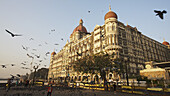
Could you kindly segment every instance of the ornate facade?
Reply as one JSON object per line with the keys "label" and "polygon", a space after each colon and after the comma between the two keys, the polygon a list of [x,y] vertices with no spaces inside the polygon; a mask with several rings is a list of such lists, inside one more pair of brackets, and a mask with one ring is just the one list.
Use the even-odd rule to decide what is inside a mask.
{"label": "ornate facade", "polygon": [[[136,27],[133,27],[129,25],[124,25],[122,22],[118,21],[118,17],[116,13],[112,11],[111,12],[111,8],[109,8],[109,12],[105,14],[104,21],[105,19],[104,25],[100,26],[101,25],[96,25],[92,33],[87,32],[87,30],[83,25],[83,20],[81,19],[78,26],[76,27],[70,36],[70,41],[68,41],[60,52],[56,53],[54,51],[51,55],[51,57],[49,69],[48,78],[51,78],[56,79],[62,77],[66,77],[68,76],[72,78],[79,77],[81,81],[84,75],[88,76],[88,74],[78,74],[75,72],[73,70],[71,63],[83,57],[101,52],[101,51],[106,52],[111,55],[112,54],[114,54],[114,58],[119,58],[123,60],[125,60],[122,58],[128,58],[128,62],[127,63],[123,63],[123,66],[127,66],[128,70],[128,75],[130,76],[134,76],[139,75],[139,70],[144,69],[144,66],[145,62],[150,61],[166,61],[170,60],[170,52],[169,47],[168,49],[169,43],[163,43],[163,44],[144,35],[139,31],[138,31]],[[112,74],[111,78],[115,78],[114,74]],[[122,77],[120,78],[124,78],[124,74],[120,76]]]}

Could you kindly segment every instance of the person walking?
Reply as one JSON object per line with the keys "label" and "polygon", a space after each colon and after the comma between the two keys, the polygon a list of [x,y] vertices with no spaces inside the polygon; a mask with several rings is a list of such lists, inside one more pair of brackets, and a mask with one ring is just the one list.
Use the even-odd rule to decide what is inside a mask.
{"label": "person walking", "polygon": [[10,89],[11,85],[11,79],[8,79],[7,83],[6,87],[7,86],[6,92],[7,90],[7,93]]}
{"label": "person walking", "polygon": [[116,84],[115,82],[113,86],[114,88],[114,94],[116,94]]}
{"label": "person walking", "polygon": [[51,96],[53,88],[52,89],[52,85],[51,85],[48,87],[48,91],[47,96]]}

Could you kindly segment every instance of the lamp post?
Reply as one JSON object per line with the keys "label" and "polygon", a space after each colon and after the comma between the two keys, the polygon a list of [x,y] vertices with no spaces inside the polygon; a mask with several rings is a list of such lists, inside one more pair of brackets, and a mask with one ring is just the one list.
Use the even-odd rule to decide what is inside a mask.
{"label": "lamp post", "polygon": [[125,71],[126,69],[126,74],[127,86],[129,86],[128,73],[128,68],[127,70],[128,64],[127,66],[128,63],[126,62],[129,62],[129,58],[127,57],[124,58],[126,68]]}
{"label": "lamp post", "polygon": [[34,85],[36,73],[36,71],[38,68],[38,66],[33,66],[34,71],[33,84]]}

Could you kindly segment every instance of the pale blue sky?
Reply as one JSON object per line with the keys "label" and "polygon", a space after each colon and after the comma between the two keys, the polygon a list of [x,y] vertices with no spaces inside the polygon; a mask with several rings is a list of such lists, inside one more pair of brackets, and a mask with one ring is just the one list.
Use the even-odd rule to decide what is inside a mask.
{"label": "pale blue sky", "polygon": [[[46,64],[48,68],[50,61],[50,56],[47,57],[45,55],[46,52],[53,52],[54,48],[58,50],[57,52],[63,47],[76,26],[78,26],[80,18],[84,20],[84,25],[88,32],[92,32],[96,24],[97,25],[104,25],[104,18],[105,14],[109,11],[109,4],[111,5],[111,9],[118,15],[118,20],[125,24],[129,23],[128,24],[134,27],[137,27],[138,30],[149,37],[162,43],[164,37],[166,41],[170,42],[170,35],[169,31],[170,23],[170,14],[169,16],[170,5],[169,7],[170,1],[168,0],[0,0],[0,46],[0,65],[5,64],[9,64],[13,63],[17,65],[16,67],[7,66],[6,70],[0,67],[0,78],[9,77],[9,74],[24,74],[30,70],[26,70],[20,69],[24,65],[19,64],[24,61],[28,61],[27,67],[31,67],[29,64],[32,60],[25,55],[35,51],[30,50],[26,51],[22,49],[22,45],[29,47],[33,49],[33,48],[37,49],[36,55],[40,54],[42,58],[46,57],[48,59],[42,62],[42,65]],[[159,19],[161,18],[155,16],[154,9],[161,10],[168,10],[164,20]],[[15,33],[22,34],[22,37],[18,37],[12,38],[9,34],[5,32],[5,28]],[[29,38],[34,38],[34,41],[30,41]],[[54,45],[56,43],[60,44],[58,46]],[[64,38],[64,41],[61,41],[61,38]],[[55,31],[51,32],[52,29],[55,29]],[[42,44],[42,47],[37,45]],[[37,59],[33,62],[38,62]],[[45,44],[46,41],[49,44]],[[90,11],[90,13],[87,12]]]}

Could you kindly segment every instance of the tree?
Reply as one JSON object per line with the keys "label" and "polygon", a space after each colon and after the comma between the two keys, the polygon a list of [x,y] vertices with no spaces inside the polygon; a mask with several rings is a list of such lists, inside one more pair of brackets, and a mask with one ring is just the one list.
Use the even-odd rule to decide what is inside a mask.
{"label": "tree", "polygon": [[106,79],[106,73],[104,69],[109,68],[107,67],[112,68],[113,68],[113,64],[108,54],[104,54],[103,52],[100,53],[95,55],[87,56],[83,58],[78,60],[75,62],[73,67],[76,72],[77,72],[87,73],[94,74],[94,70],[98,73],[100,73],[101,77],[104,81],[105,83]]}

